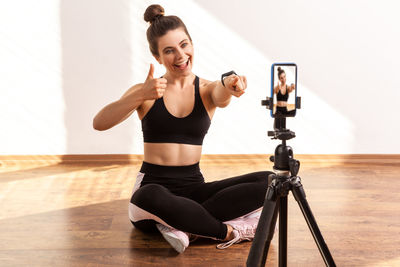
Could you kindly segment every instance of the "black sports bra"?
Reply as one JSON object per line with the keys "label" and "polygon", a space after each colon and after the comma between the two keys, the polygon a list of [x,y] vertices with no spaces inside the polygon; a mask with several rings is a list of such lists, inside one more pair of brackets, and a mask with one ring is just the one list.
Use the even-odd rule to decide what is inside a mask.
{"label": "black sports bra", "polygon": [[283,101],[287,102],[289,96],[288,92],[288,88],[286,85],[286,94],[283,95],[281,92],[281,90],[278,91],[277,97],[277,101]]}
{"label": "black sports bra", "polygon": [[165,106],[163,97],[156,100],[153,105],[141,121],[144,141],[148,143],[178,143],[185,144],[202,145],[204,137],[208,130],[211,123],[209,116],[203,104],[199,91],[199,77],[196,76],[195,81],[195,101],[193,109],[191,113],[185,117],[181,118],[176,117],[169,113]]}

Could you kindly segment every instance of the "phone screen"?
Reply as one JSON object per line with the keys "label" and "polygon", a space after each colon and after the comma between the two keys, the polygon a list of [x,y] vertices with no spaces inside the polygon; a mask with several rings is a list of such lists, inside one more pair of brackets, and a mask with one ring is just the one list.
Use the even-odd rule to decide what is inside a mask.
{"label": "phone screen", "polygon": [[271,116],[275,118],[276,117],[294,117],[296,114],[296,107],[297,85],[297,65],[293,63],[273,63],[271,69],[271,98],[273,101],[273,108],[271,111]]}

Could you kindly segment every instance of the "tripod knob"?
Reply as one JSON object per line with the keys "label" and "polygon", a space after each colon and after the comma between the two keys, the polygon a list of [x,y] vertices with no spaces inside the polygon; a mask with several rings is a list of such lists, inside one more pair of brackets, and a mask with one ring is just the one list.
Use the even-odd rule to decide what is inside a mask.
{"label": "tripod knob", "polygon": [[298,173],[300,166],[300,161],[299,161],[295,159],[289,159],[289,163],[291,174],[292,176],[296,176]]}

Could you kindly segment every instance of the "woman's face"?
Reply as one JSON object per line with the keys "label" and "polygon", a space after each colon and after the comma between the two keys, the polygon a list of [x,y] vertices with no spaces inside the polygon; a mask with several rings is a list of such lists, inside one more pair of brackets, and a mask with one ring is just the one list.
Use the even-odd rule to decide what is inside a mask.
{"label": "woman's face", "polygon": [[280,79],[281,84],[284,84],[282,85],[286,84],[286,74],[284,73],[283,72],[280,76],[279,81]]}
{"label": "woman's face", "polygon": [[192,65],[193,59],[193,47],[191,42],[188,36],[183,29],[179,28],[177,29],[168,31],[165,35],[159,38],[158,43],[159,57],[155,57],[159,63],[164,65],[168,72],[177,75],[186,75],[191,74]]}

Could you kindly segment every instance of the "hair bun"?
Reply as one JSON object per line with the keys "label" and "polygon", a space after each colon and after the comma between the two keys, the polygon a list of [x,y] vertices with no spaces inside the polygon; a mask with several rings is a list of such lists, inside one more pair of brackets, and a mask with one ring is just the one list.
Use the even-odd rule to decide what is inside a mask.
{"label": "hair bun", "polygon": [[163,16],[164,14],[164,9],[162,6],[155,4],[154,5],[150,5],[146,10],[144,14],[144,20],[147,22],[153,23],[157,18]]}
{"label": "hair bun", "polygon": [[279,68],[276,70],[281,71],[281,67],[277,67]]}

